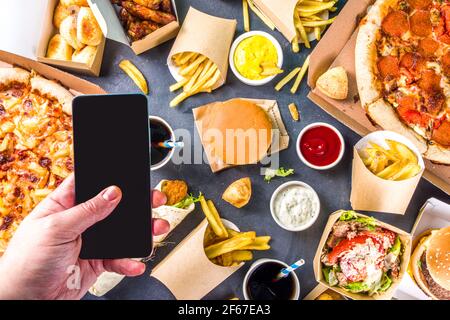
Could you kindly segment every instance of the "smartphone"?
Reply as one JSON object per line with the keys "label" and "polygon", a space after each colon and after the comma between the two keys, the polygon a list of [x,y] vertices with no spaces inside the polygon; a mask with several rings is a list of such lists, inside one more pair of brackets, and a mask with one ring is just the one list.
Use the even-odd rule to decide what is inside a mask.
{"label": "smartphone", "polygon": [[152,247],[150,170],[151,165],[150,156],[150,131],[148,118],[147,100],[146,96],[138,94],[109,94],[107,95],[84,95],[76,97],[73,101],[73,130],[74,152],[75,188],[76,203],[80,204],[94,197],[104,189],[112,185],[118,186],[122,192],[122,199],[114,211],[105,219],[97,223],[85,231],[82,235],[82,245],[80,259],[108,259],[145,257],[151,255]]}

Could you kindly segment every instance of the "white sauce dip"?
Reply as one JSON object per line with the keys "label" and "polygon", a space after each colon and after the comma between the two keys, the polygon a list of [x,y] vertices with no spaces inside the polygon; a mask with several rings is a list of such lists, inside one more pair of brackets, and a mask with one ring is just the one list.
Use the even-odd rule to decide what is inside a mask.
{"label": "white sauce dip", "polygon": [[291,185],[284,188],[276,195],[273,206],[275,215],[284,226],[288,228],[296,228],[304,225],[314,218],[317,213],[319,204],[316,196],[314,192],[308,188],[298,185]]}

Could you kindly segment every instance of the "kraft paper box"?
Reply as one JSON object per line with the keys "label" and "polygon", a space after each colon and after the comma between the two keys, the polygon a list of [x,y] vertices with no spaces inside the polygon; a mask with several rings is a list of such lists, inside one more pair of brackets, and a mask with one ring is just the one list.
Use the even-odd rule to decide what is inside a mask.
{"label": "kraft paper box", "polygon": [[[376,131],[362,138],[354,147],[354,154],[352,168],[352,183],[350,200],[353,210],[359,210],[381,212],[399,214],[404,214],[419,182],[424,170],[424,163],[420,153],[412,142],[403,136],[394,132],[386,131]],[[374,142],[382,147],[389,148],[385,140],[387,139],[393,140],[405,144],[408,148],[414,152],[417,157],[419,166],[422,168],[419,174],[411,178],[399,181],[394,181],[382,179],[373,174],[365,165],[362,160],[360,154],[365,147],[370,146],[368,142]]]}
{"label": "kraft paper box", "polygon": [[[362,136],[381,129],[370,121],[360,103],[356,82],[355,71],[355,47],[359,21],[366,15],[368,8],[375,0],[348,0],[336,19],[326,32],[311,54],[309,71],[308,72],[308,84],[311,89],[308,97],[328,113]],[[344,67],[347,72],[349,80],[349,91],[347,100],[334,100],[324,95],[315,86],[318,77],[330,68],[340,66]],[[425,166],[425,170],[423,177],[450,195],[450,166],[436,164],[424,158]]]}
{"label": "kraft paper box", "polygon": [[[313,265],[315,277],[319,284],[331,289],[345,296],[354,300],[390,300],[392,297],[394,292],[401,281],[404,275],[407,270],[411,252],[411,235],[402,230],[378,220],[376,220],[377,225],[381,227],[392,231],[398,234],[403,246],[403,251],[401,259],[400,269],[398,278],[393,280],[391,287],[385,292],[371,296],[356,293],[352,293],[336,286],[332,287],[325,281],[322,271],[321,254],[333,226],[338,220],[345,210],[340,210],[331,214],[328,220],[321,238],[314,258]],[[360,217],[368,217],[365,215],[356,213]]]}
{"label": "kraft paper box", "polygon": [[[287,149],[289,144],[289,136],[282,119],[281,116],[277,101],[273,100],[238,98],[237,98],[250,101],[255,103],[267,112],[272,123],[272,128],[278,130],[279,134],[279,141],[275,144],[273,144],[267,152],[268,155]],[[194,118],[197,129],[211,169],[213,173],[235,166],[226,163],[221,159],[213,155],[213,150],[212,146],[204,141],[202,132],[208,128],[202,128],[202,118],[205,112],[209,108],[220,102],[215,102],[193,109]]]}
{"label": "kraft paper box", "polygon": [[37,60],[44,63],[60,67],[66,70],[93,76],[99,76],[102,62],[105,44],[106,41],[104,36],[101,42],[97,47],[96,55],[92,62],[88,64],[70,61],[46,58],[47,49],[50,39],[59,31],[53,24],[53,17],[54,11],[59,0],[48,0],[47,7],[44,13],[43,23],[41,32],[41,36],[38,43],[36,54]]}
{"label": "kraft paper box", "polygon": [[[202,298],[235,272],[244,264],[232,267],[225,267],[214,264],[208,258],[205,253],[203,244],[205,232],[208,225],[207,219],[204,219],[168,256],[153,269],[151,276],[162,282],[172,293],[178,300],[198,300]],[[228,227],[238,230],[234,225],[223,219],[224,224]]]}
{"label": "kraft paper box", "polygon": [[[315,300],[323,293],[328,290],[332,290],[331,289],[319,283],[316,287],[309,292],[303,299],[304,300]],[[343,299],[347,299],[344,295],[343,297],[342,295]]]}
{"label": "kraft paper box", "polygon": [[177,35],[179,28],[179,24],[177,11],[175,1],[171,0],[174,13],[177,19],[174,21],[152,32],[142,39],[132,42],[129,39],[119,19],[117,11],[117,6],[112,4],[109,0],[88,0],[91,8],[106,38],[122,43],[130,47],[134,53],[138,55],[167,41],[173,38]]}
{"label": "kraft paper box", "polygon": [[294,23],[294,11],[297,4],[300,0],[253,0],[257,8],[274,23],[276,27],[290,43],[292,41],[296,35],[296,29]]}
{"label": "kraft paper box", "polygon": [[225,19],[206,14],[192,7],[191,6],[176,39],[170,52],[167,61],[169,68],[177,81],[183,78],[177,74],[177,67],[173,64],[172,57],[176,54],[184,52],[194,52],[204,55],[217,65],[221,75],[220,80],[216,83],[212,89],[216,89],[225,83],[227,75],[229,61],[228,57],[231,45],[235,32],[237,23],[236,20]]}

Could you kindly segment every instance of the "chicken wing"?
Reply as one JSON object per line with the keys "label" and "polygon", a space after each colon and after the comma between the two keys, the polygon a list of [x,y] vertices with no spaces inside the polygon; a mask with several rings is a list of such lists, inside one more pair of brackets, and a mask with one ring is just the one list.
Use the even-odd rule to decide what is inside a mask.
{"label": "chicken wing", "polygon": [[162,0],[161,3],[160,7],[162,11],[169,13],[173,13],[172,9],[171,0]]}
{"label": "chicken wing", "polygon": [[129,23],[127,32],[132,41],[136,41],[141,39],[143,38],[154,31],[160,27],[155,23],[150,21],[133,21]]}
{"label": "chicken wing", "polygon": [[176,20],[175,15],[164,12],[153,10],[143,6],[136,4],[132,1],[122,1],[122,5],[130,14],[143,20],[151,20],[156,23],[164,25]]}
{"label": "chicken wing", "polygon": [[160,8],[160,3],[161,5],[162,0],[131,0],[135,3],[142,6],[147,7],[147,8],[156,10]]}

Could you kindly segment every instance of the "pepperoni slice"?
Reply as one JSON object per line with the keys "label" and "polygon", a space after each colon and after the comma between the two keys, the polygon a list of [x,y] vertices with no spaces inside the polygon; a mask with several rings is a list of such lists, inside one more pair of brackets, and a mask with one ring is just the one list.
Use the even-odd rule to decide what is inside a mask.
{"label": "pepperoni slice", "polygon": [[429,8],[432,2],[432,0],[407,0],[408,3],[413,9],[420,10]]}
{"label": "pepperoni slice", "polygon": [[429,118],[426,114],[422,114],[416,109],[417,101],[414,96],[403,96],[398,99],[399,105],[396,110],[402,120],[408,124],[420,125],[422,127],[426,127],[428,124]]}
{"label": "pepperoni slice", "polygon": [[421,79],[419,81],[419,87],[428,93],[439,92],[441,91],[440,85],[441,77],[438,75],[432,70],[425,70],[427,71],[423,71],[421,75]]}
{"label": "pepperoni slice", "polygon": [[409,30],[409,23],[408,16],[405,12],[398,10],[392,11],[383,19],[382,24],[382,29],[385,34],[395,37],[400,37]]}
{"label": "pepperoni slice", "polygon": [[418,46],[418,50],[423,56],[428,57],[434,57],[436,52],[439,48],[439,43],[436,41],[430,38],[424,38],[419,41]]}
{"label": "pepperoni slice", "polygon": [[445,96],[440,92],[432,92],[434,93],[424,95],[424,100],[425,104],[424,105],[425,108],[428,113],[435,116],[439,114],[443,107],[445,103]]}
{"label": "pepperoni slice", "polygon": [[450,146],[450,121],[446,120],[447,121],[443,121],[439,127],[433,130],[432,137],[433,140],[440,144],[444,146]]}
{"label": "pepperoni slice", "polygon": [[415,34],[422,37],[426,37],[430,35],[432,31],[432,25],[429,11],[421,10],[417,10],[410,18],[411,31]]}
{"label": "pepperoni slice", "polygon": [[420,55],[421,54],[408,52],[403,55],[400,61],[400,66],[407,69],[411,72],[419,72],[424,68],[425,64],[424,58]]}
{"label": "pepperoni slice", "polygon": [[377,63],[378,70],[380,75],[383,80],[390,80],[399,76],[400,74],[399,67],[399,63],[397,58],[393,56],[386,56],[379,58],[379,59]]}

